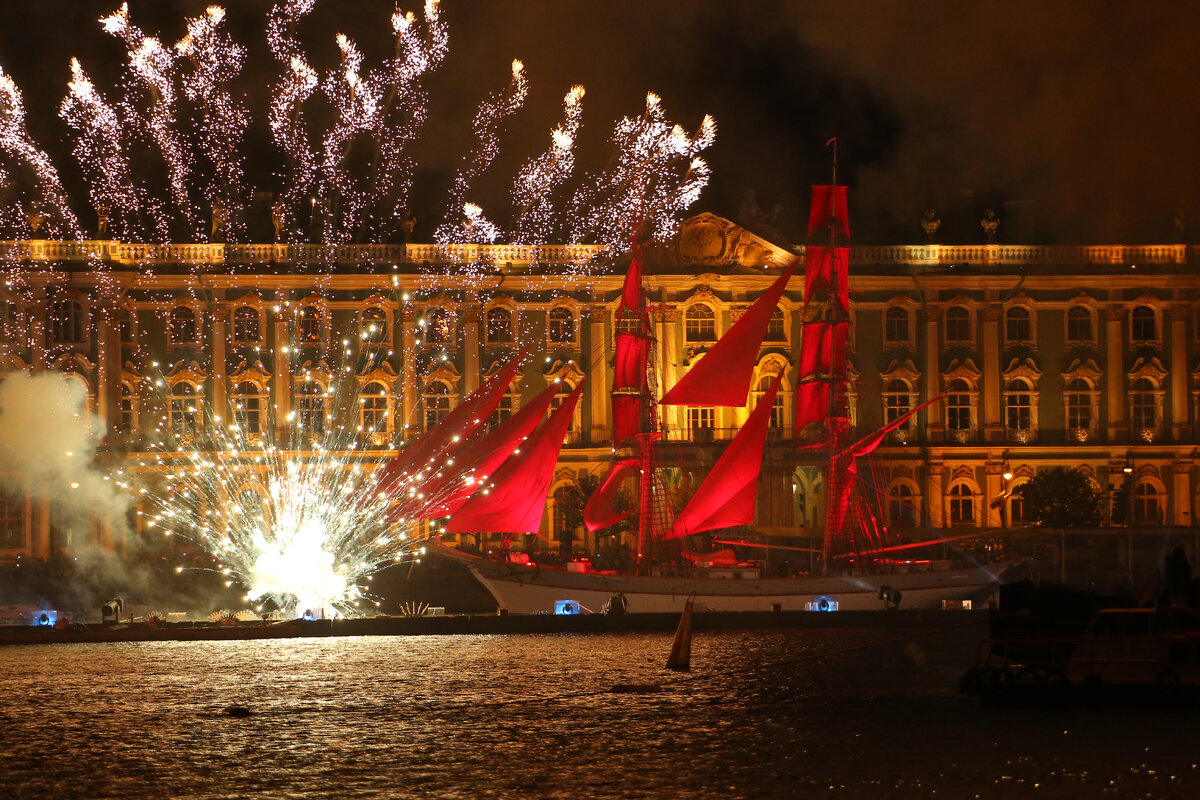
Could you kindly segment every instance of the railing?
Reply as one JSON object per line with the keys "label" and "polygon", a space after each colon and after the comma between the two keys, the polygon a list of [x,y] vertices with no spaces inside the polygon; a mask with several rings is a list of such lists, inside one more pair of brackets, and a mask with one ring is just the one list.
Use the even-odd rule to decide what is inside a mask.
{"label": "railing", "polygon": [[327,245],[317,244],[270,244],[178,243],[144,244],[110,241],[0,240],[0,253],[29,261],[96,261],[124,265],[177,264],[182,265],[241,265],[291,263],[296,264],[390,264],[431,262],[461,264],[522,265],[575,265],[587,263],[605,251],[605,247],[597,245],[476,245],[388,244]]}
{"label": "railing", "polygon": [[[249,265],[266,263],[321,264],[371,264],[428,263],[556,266],[585,264],[605,252],[605,246],[596,245],[369,244],[336,245],[260,243],[256,244],[190,243],[139,244],[107,240],[0,240],[0,254],[32,261],[97,261],[133,265],[160,264],[226,264]],[[1094,246],[948,245],[933,244],[854,247],[850,258],[857,264],[898,265],[916,264],[1031,265],[1087,264],[1092,265],[1142,264],[1183,264],[1200,259],[1200,247],[1185,245],[1098,245]]]}

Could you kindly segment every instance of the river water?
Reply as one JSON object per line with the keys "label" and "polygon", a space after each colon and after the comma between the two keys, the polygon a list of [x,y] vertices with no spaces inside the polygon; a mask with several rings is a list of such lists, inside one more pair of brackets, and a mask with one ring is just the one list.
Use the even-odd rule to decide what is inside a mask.
{"label": "river water", "polygon": [[[906,632],[882,629],[696,633],[691,674],[665,671],[670,634],[379,637],[227,642],[20,646],[0,647],[0,797],[27,798],[462,798],[1119,797],[1182,798],[1200,796],[1200,711],[1117,708],[994,708],[957,693],[957,681],[986,632],[977,625],[908,637]],[[618,683],[661,684],[662,692],[638,694],[609,692]],[[236,719],[225,712],[232,705],[248,708],[251,716]]]}

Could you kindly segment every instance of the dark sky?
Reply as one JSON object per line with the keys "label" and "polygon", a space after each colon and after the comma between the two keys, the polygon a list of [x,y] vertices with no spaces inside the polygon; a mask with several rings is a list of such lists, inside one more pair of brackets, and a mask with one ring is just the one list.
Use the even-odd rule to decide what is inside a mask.
{"label": "dark sky", "polygon": [[[1200,3],[1093,0],[991,2],[834,0],[733,2],[728,0],[570,2],[566,0],[444,0],[451,45],[449,58],[430,86],[431,104],[416,191],[418,238],[427,238],[440,215],[451,173],[468,144],[471,115],[482,96],[505,85],[511,59],[522,58],[531,80],[530,98],[503,138],[502,155],[478,193],[499,196],[522,161],[545,148],[565,91],[575,82],[587,86],[579,156],[583,169],[604,166],[613,120],[640,112],[646,90],[660,93],[670,117],[692,131],[706,112],[717,118],[718,142],[708,153],[714,180],[695,208],[737,217],[750,190],[766,215],[780,205],[777,223],[787,241],[801,239],[808,184],[828,180],[827,138],[839,137],[841,176],[852,188],[852,228],[860,244],[924,242],[918,222],[924,208],[935,207],[943,221],[940,242],[982,242],[978,219],[991,206],[1003,216],[1000,240],[1025,243],[1172,242],[1181,238],[1173,223],[1178,208],[1186,216],[1186,241],[1200,242]],[[70,182],[75,171],[55,110],[65,91],[70,56],[77,55],[101,88],[112,89],[123,61],[121,43],[103,33],[95,20],[119,6],[116,0],[6,0],[0,4],[0,63],[22,86],[33,130]],[[388,2],[321,0],[301,31],[315,68],[336,64],[333,35],[345,31],[368,55],[368,66],[390,49]],[[272,156],[266,139],[264,99],[276,65],[266,52],[263,24],[268,1],[230,0],[228,24],[252,53],[243,87],[257,119],[258,166],[267,181]],[[134,23],[172,43],[182,34],[184,17],[200,14],[207,3],[188,0],[132,0]],[[483,203],[491,216],[501,218],[502,200]]]}

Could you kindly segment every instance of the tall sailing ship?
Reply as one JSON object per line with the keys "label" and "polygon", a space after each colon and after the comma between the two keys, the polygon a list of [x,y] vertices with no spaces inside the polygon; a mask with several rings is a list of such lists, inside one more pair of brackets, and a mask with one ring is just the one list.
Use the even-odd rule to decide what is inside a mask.
{"label": "tall sailing ship", "polygon": [[[663,406],[744,407],[769,322],[801,260],[794,261],[682,378],[658,397],[660,371],[654,363],[653,314],[642,285],[642,267],[636,243],[619,302],[613,348],[612,418],[614,459],[584,509],[585,524],[593,534],[636,514],[636,564],[629,572],[594,572],[586,560],[561,567],[531,563],[525,553],[483,558],[433,542],[433,553],[465,563],[501,607],[513,613],[575,613],[619,606],[633,612],[679,612],[690,597],[698,608],[717,610],[864,610],[903,606],[921,608],[961,607],[987,599],[995,590],[1006,566],[895,558],[903,546],[893,542],[858,474],[859,466],[891,431],[902,426],[928,402],[865,437],[852,440],[847,398],[846,346],[850,320],[847,189],[836,184],[836,157],[831,184],[813,187],[808,238],[822,237],[826,244],[805,247],[804,304],[812,307],[799,347],[792,447],[797,458],[825,467],[825,529],[818,570],[803,576],[766,577],[760,562],[739,563],[732,550],[696,554],[685,546],[695,535],[742,530],[755,522],[756,492],[781,374],[775,379],[679,513],[672,513],[664,455],[681,443],[668,441],[658,410]],[[447,519],[445,533],[537,533],[556,463],[583,383],[543,420],[558,391],[553,384],[495,429],[483,426],[526,355],[522,351],[438,425],[403,451],[381,471],[380,492],[391,499],[397,519]],[[635,484],[636,508],[620,512],[613,504],[623,486]]]}

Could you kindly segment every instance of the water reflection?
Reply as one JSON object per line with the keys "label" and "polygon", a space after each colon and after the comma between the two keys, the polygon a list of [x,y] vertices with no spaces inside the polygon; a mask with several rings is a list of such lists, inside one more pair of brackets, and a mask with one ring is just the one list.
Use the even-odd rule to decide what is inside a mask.
{"label": "water reflection", "polygon": [[[39,646],[0,648],[0,796],[29,797],[556,797],[856,797],[1001,796],[1036,785],[1079,796],[1107,787],[1108,796],[1170,795],[1199,780],[1186,742],[1200,730],[1193,716],[1125,710],[1087,712],[991,710],[956,694],[957,681],[983,632],[971,630],[868,649],[854,648],[894,637],[894,631],[812,631],[697,634],[691,675],[665,671],[670,634],[354,638],[263,641]],[[651,694],[611,694],[616,683],[661,683],[665,691]],[[236,704],[252,711],[246,719],[231,718],[225,709]]]}

